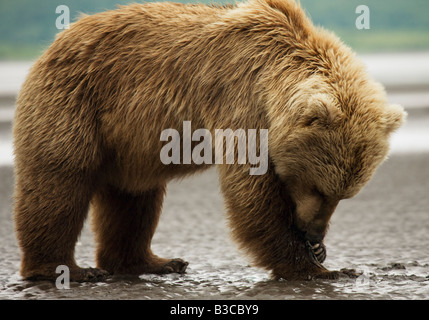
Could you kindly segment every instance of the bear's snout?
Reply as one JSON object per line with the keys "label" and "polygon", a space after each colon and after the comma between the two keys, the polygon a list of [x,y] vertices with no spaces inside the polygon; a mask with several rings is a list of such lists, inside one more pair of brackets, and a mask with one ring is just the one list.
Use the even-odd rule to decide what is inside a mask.
{"label": "bear's snout", "polygon": [[325,232],[317,234],[305,232],[304,235],[305,239],[309,241],[312,244],[321,243],[323,240],[325,236]]}
{"label": "bear's snout", "polygon": [[[306,212],[302,210],[304,206],[297,205],[295,214],[296,220],[295,224],[298,229],[303,235],[304,238],[312,244],[318,243],[322,242],[326,234],[328,227],[330,219],[337,206],[339,201],[333,201],[317,199],[320,201],[313,200],[309,202],[316,205],[317,210],[313,211],[314,209]],[[313,214],[309,214],[309,212],[314,212]]]}
{"label": "bear's snout", "polygon": [[323,240],[326,234],[327,228],[327,224],[322,225],[320,224],[311,222],[306,224],[300,223],[299,219],[298,221],[296,221],[295,225],[301,235],[302,238],[312,244],[321,243]]}

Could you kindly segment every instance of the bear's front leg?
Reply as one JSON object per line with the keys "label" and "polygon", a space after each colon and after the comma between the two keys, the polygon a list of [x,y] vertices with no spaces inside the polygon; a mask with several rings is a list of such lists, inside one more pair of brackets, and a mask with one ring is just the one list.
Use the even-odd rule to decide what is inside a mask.
{"label": "bear's front leg", "polygon": [[323,243],[309,244],[293,224],[293,214],[294,206],[291,200],[284,191],[282,183],[271,166],[264,175],[249,175],[249,165],[221,165],[219,171],[222,191],[224,195],[228,211],[228,216],[234,239],[239,243],[240,247],[252,256],[256,265],[271,271],[274,278],[283,278],[288,280],[297,279],[326,278],[338,278],[339,272],[327,270],[322,264],[326,256],[326,249]]}

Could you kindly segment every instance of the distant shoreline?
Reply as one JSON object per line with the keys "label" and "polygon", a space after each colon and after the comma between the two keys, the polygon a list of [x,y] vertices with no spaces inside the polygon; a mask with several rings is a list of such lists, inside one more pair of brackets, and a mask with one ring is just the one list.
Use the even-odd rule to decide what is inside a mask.
{"label": "distant shoreline", "polygon": [[[361,54],[358,55],[366,65],[369,71],[375,79],[384,85],[389,93],[404,92],[429,92],[429,51],[422,52],[416,51],[414,52],[401,52],[383,53]],[[5,61],[0,60],[0,97],[5,97],[16,96],[33,62],[31,61]]]}

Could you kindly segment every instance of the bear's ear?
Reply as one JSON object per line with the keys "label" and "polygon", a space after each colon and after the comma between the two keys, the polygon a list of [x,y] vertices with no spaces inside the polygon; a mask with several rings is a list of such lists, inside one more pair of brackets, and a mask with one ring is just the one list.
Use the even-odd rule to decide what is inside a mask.
{"label": "bear's ear", "polygon": [[407,113],[405,112],[403,107],[399,105],[389,105],[386,110],[384,114],[383,124],[385,125],[387,133],[390,133],[396,130],[402,125],[405,120],[407,116]]}
{"label": "bear's ear", "polygon": [[263,0],[269,7],[278,11],[288,18],[288,20],[292,22],[296,29],[304,31],[308,30],[309,21],[305,15],[304,11],[301,7],[299,1],[281,0]]}
{"label": "bear's ear", "polygon": [[307,101],[303,115],[303,119],[304,123],[308,126],[317,124],[325,126],[330,126],[339,122],[343,118],[343,114],[340,109],[336,107],[334,101],[328,94],[322,93],[318,93],[310,96]]}

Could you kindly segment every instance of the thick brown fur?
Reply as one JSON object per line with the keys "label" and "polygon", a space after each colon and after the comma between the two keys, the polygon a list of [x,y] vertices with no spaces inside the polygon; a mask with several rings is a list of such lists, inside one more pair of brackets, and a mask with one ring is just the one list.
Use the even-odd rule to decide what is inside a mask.
{"label": "thick brown fur", "polygon": [[[63,263],[71,268],[72,280],[81,281],[105,276],[103,270],[113,273],[146,273],[184,272],[187,263],[179,259],[167,260],[153,255],[149,246],[160,215],[166,183],[173,178],[180,177],[209,167],[205,165],[164,165],[160,160],[160,132],[168,127],[181,131],[183,121],[190,120],[193,128],[269,129],[269,169],[265,175],[249,176],[249,165],[219,165],[219,174],[234,238],[253,257],[255,264],[270,270],[276,278],[303,279],[310,277],[336,277],[338,273],[329,271],[311,257],[307,244],[322,243],[331,215],[338,201],[356,194],[368,180],[387,154],[389,134],[401,124],[404,114],[402,108],[388,106],[383,89],[369,78],[363,66],[351,51],[329,32],[313,26],[297,3],[286,0],[253,0],[230,7],[220,7],[166,3],[136,4],[82,18],[61,34],[34,65],[19,95],[14,126],[15,166],[16,170],[15,215],[17,237],[23,254],[21,272],[25,278],[55,278],[55,267]],[[97,246],[97,269],[80,269],[74,261],[74,247],[91,203]]]}

